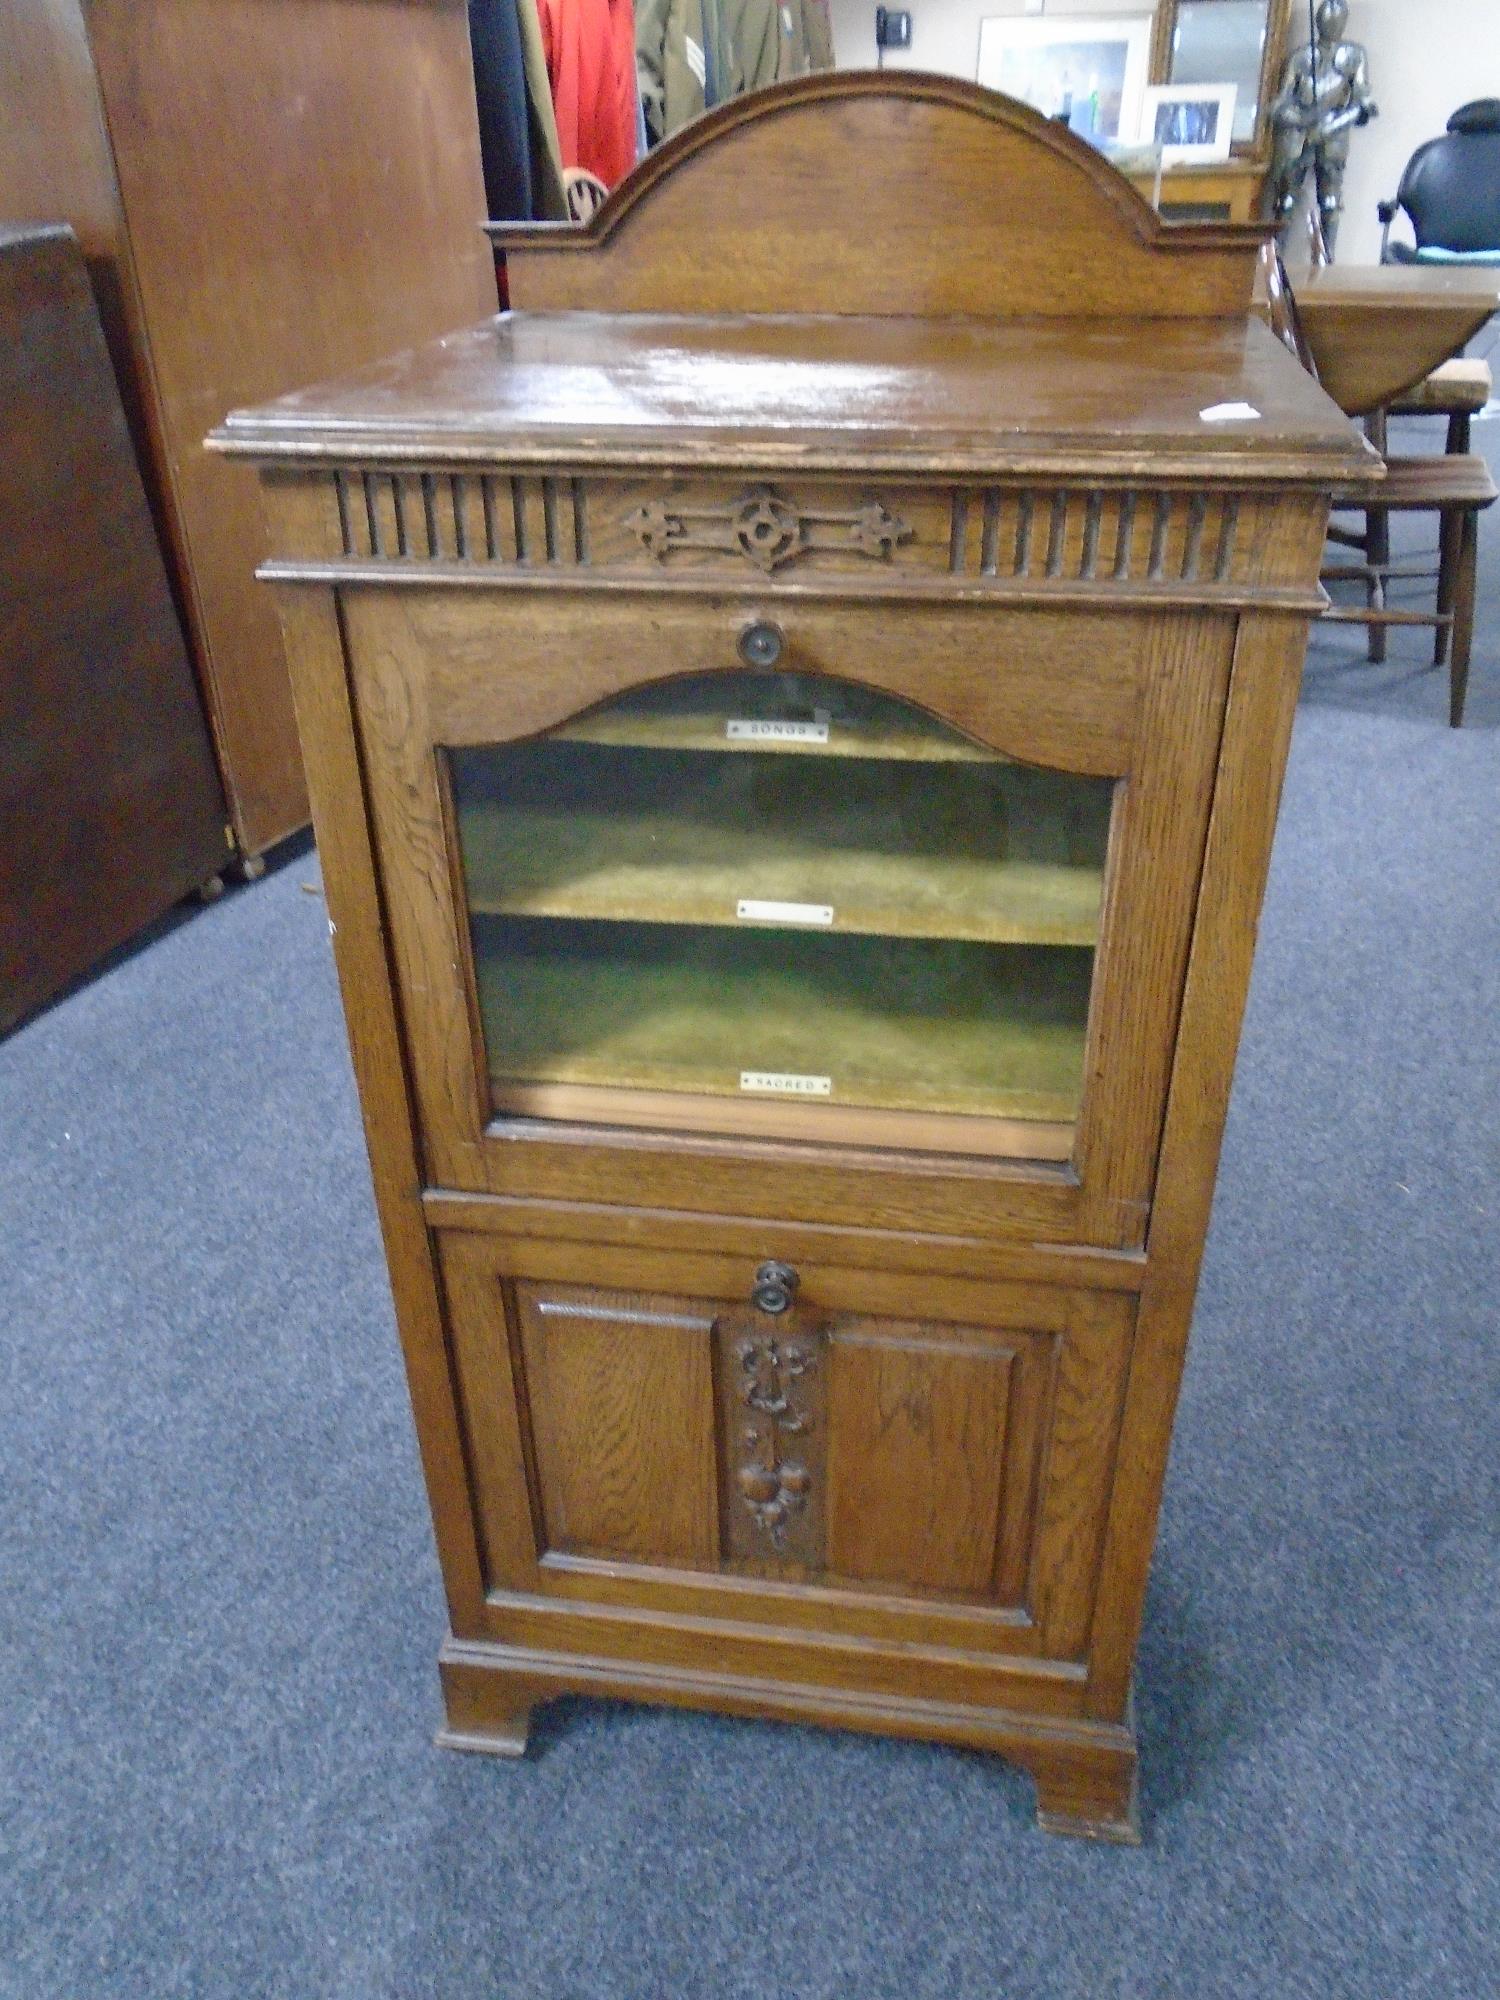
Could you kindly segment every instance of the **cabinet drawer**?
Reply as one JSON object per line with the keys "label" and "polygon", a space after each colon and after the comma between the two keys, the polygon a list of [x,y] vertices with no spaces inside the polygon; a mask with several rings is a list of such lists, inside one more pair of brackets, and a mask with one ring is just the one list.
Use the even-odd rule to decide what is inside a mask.
{"label": "cabinet drawer", "polygon": [[706,1258],[683,1259],[449,1231],[439,1241],[490,1588],[887,1636],[905,1629],[961,1643],[1073,1661],[1084,1657],[1134,1321],[1135,1299],[1121,1294]]}

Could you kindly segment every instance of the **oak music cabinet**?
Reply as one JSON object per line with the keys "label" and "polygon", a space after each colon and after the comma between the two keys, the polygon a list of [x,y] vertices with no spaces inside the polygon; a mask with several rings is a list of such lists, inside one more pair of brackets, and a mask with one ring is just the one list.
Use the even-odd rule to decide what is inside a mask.
{"label": "oak music cabinet", "polygon": [[1133,1655],[1256,923],[1331,490],[1376,464],[1345,419],[1250,312],[1256,231],[1164,225],[1086,145],[1008,100],[943,78],[847,74],[804,79],[720,109],[653,154],[583,229],[508,232],[512,314],[226,424],[217,447],[260,463],[338,960],[452,1620],[441,1662],[449,1745],[517,1754],[534,1704],[569,1690],[931,1737],[996,1750],[1032,1771],[1048,1828],[1134,1837]]}

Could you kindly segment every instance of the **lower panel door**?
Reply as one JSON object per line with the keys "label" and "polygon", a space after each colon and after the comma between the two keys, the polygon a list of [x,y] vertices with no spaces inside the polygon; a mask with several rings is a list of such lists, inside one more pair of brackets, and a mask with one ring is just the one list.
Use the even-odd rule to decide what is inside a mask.
{"label": "lower panel door", "polygon": [[[640,1252],[592,1251],[455,1232],[440,1239],[478,1523],[490,1591],[740,1619],[1077,1661],[1085,1656],[1134,1320],[1128,1294],[813,1269],[769,1279],[729,1258],[688,1259],[693,1288],[648,1289],[619,1281],[648,1260]],[[648,1261],[671,1286],[673,1258]]]}

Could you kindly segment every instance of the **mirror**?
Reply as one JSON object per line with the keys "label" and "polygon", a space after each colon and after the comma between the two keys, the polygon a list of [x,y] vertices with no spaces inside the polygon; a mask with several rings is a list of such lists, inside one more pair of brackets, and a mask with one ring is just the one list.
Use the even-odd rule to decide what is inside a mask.
{"label": "mirror", "polygon": [[1267,23],[1265,0],[1181,0],[1172,53],[1171,82],[1197,84],[1232,82],[1239,86],[1233,132],[1235,142],[1250,142],[1255,135]]}
{"label": "mirror", "polygon": [[1236,151],[1255,151],[1261,135],[1263,106],[1274,92],[1289,7],[1288,0],[1164,0],[1160,12],[1165,44],[1160,68],[1162,80],[1178,84],[1235,83],[1238,89],[1233,131]]}

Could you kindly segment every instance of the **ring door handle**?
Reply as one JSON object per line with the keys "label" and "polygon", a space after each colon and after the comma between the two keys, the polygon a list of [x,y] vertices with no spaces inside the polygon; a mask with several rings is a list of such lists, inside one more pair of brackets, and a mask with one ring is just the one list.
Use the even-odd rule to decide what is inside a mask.
{"label": "ring door handle", "polygon": [[787,1312],[793,1303],[800,1282],[798,1272],[790,1265],[774,1260],[767,1260],[757,1268],[751,1294],[753,1304],[761,1311],[774,1316]]}

